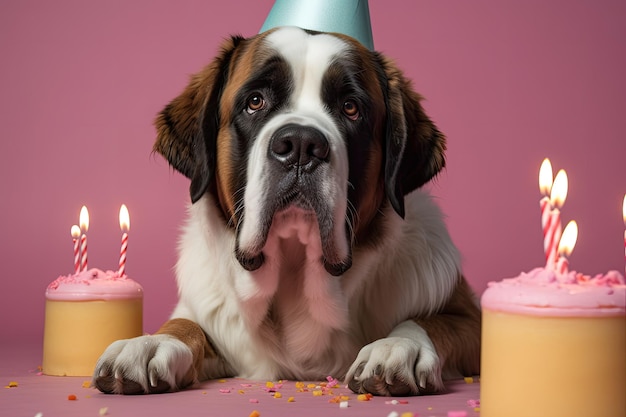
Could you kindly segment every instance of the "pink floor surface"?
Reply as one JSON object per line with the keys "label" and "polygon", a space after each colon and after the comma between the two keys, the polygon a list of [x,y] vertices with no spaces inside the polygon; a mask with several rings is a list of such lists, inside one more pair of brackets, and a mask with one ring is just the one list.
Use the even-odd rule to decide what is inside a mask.
{"label": "pink floor surface", "polygon": [[[315,416],[331,417],[335,416],[386,417],[391,415],[420,417],[479,416],[473,402],[479,399],[479,382],[467,383],[463,380],[450,382],[446,394],[418,397],[395,398],[375,397],[368,401],[359,401],[356,395],[342,385],[320,396],[313,395],[315,388],[297,389],[295,381],[285,381],[277,390],[281,398],[275,398],[273,393],[266,390],[266,381],[250,381],[238,379],[231,379],[201,383],[188,390],[168,394],[133,396],[107,395],[83,385],[90,378],[80,377],[54,377],[42,375],[38,372],[42,350],[40,346],[1,343],[0,348],[0,417],[68,417],[183,416],[249,417],[254,410],[258,411],[260,417],[289,416],[300,417]],[[331,400],[340,395],[349,396],[348,408],[342,408]],[[69,395],[74,395],[77,400],[68,400]],[[324,381],[307,381],[305,383],[319,383]]]}

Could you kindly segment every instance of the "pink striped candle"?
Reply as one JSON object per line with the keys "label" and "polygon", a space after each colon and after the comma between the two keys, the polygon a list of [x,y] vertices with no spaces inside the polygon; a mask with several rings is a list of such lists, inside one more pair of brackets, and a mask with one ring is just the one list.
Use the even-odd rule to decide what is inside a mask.
{"label": "pink striped candle", "polygon": [[128,233],[130,226],[130,222],[129,213],[127,208],[123,203],[120,209],[119,216],[120,228],[122,232],[122,239],[120,255],[119,266],[119,275],[124,277],[128,242]]}
{"label": "pink striped candle", "polygon": [[549,226],[551,213],[553,208],[550,202],[550,194],[553,182],[553,178],[552,167],[549,159],[545,158],[541,165],[539,173],[539,185],[541,193],[543,196],[540,201],[541,217],[541,222],[544,239],[544,252],[546,256],[546,262],[548,262],[549,254],[549,244],[552,232]]}
{"label": "pink striped candle", "polygon": [[546,266],[555,269],[558,255],[558,247],[561,236],[562,229],[560,215],[560,209],[566,200],[568,188],[568,181],[566,171],[560,170],[557,174],[551,189],[550,202],[553,207],[547,227],[546,237],[543,242],[547,241],[546,257],[547,261]]}
{"label": "pink striped candle", "polygon": [[571,221],[569,222],[564,230],[558,245],[558,259],[556,267],[557,274],[567,274],[569,271],[569,263],[568,258],[571,254],[576,244],[578,233],[578,227],[576,221]]}
{"label": "pink striped candle", "polygon": [[75,274],[78,274],[80,271],[80,259],[79,240],[81,232],[79,227],[76,225],[71,226],[71,235],[73,239],[74,249],[74,264]]}
{"label": "pink striped candle", "polygon": [[87,241],[86,234],[88,230],[89,226],[89,215],[86,206],[82,206],[80,213],[79,222],[82,235],[80,239],[80,252],[81,262],[80,271],[86,271],[88,267]]}

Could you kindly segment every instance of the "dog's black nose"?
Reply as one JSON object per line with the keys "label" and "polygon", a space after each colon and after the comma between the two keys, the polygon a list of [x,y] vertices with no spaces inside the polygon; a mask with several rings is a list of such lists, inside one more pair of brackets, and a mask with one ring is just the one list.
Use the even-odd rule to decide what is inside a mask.
{"label": "dog's black nose", "polygon": [[330,146],[325,136],[317,129],[313,127],[294,124],[288,124],[278,129],[274,134],[271,140],[269,151],[270,156],[285,166],[290,167],[297,166],[311,169],[318,165],[320,162],[327,161],[330,151]]}

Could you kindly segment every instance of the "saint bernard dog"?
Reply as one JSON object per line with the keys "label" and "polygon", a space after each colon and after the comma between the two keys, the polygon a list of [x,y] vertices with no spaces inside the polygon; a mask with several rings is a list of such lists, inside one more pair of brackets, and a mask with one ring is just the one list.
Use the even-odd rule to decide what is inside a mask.
{"label": "saint bernard dog", "polygon": [[191,205],[180,241],[176,275],[180,298],[170,318],[155,334],[113,342],[97,363],[92,383],[103,392],[130,394],[176,391],[203,380],[236,376],[256,380],[320,380],[330,375],[342,379],[354,392],[399,396],[442,392],[445,378],[475,375],[479,372],[481,314],[475,296],[460,271],[460,255],[451,240],[439,209],[422,187],[444,167],[445,137],[426,115],[407,77],[388,59],[344,35],[281,27],[249,38],[233,37],[225,42],[214,62],[192,77],[188,87],[159,114],[155,123],[159,134],[153,149],[165,157],[174,169],[190,178]]}

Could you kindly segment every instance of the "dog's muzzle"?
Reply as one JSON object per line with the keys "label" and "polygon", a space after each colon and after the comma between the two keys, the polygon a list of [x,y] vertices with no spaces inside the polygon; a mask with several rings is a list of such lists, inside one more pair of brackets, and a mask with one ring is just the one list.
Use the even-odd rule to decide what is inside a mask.
{"label": "dog's muzzle", "polygon": [[340,275],[351,266],[350,259],[340,259],[335,242],[333,210],[324,191],[323,183],[329,179],[331,147],[327,137],[316,127],[290,123],[277,129],[270,138],[267,150],[267,162],[269,166],[269,179],[260,216],[261,221],[258,225],[258,238],[253,247],[241,248],[237,245],[236,256],[241,265],[250,272],[259,269],[265,262],[263,250],[276,214],[290,207],[295,207],[314,214],[318,223],[323,255],[321,261],[327,271],[333,275]]}

